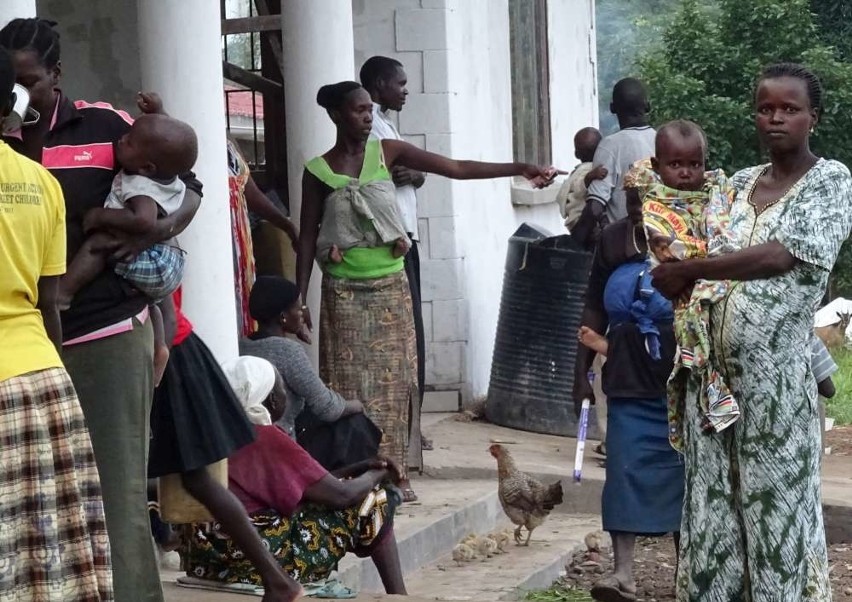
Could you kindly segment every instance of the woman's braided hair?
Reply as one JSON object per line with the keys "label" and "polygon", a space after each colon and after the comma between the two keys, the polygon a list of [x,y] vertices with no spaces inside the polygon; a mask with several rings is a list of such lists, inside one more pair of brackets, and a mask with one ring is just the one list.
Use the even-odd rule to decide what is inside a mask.
{"label": "woman's braided hair", "polygon": [[771,65],[764,69],[758,81],[758,85],[762,80],[786,77],[790,77],[802,80],[806,85],[809,101],[811,108],[819,114],[823,107],[823,87],[818,77],[810,70],[801,64],[785,62]]}
{"label": "woman's braided hair", "polygon": [[10,51],[32,51],[36,53],[41,64],[47,68],[55,67],[60,59],[60,48],[59,33],[53,28],[57,23],[53,21],[39,18],[15,18],[0,30],[0,45]]}

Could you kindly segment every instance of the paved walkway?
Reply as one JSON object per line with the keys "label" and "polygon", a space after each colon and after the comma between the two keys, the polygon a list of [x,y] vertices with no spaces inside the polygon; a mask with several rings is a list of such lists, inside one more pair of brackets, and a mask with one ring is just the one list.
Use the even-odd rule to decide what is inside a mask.
{"label": "paved walkway", "polygon": [[[496,491],[496,462],[487,451],[492,442],[501,442],[509,448],[519,468],[545,479],[562,479],[565,486],[565,502],[559,511],[565,515],[598,514],[600,510],[600,493],[605,473],[592,449],[594,442],[588,444],[581,485],[574,485],[571,478],[576,443],[574,439],[522,432],[479,422],[468,423],[455,420],[454,415],[426,414],[423,419],[424,431],[434,441],[435,451],[424,452],[426,475],[414,477],[414,488],[421,493],[422,503],[409,505],[397,517],[397,533],[400,540],[420,534],[422,545],[417,545],[418,551],[430,545],[436,547],[435,532],[443,536],[448,524],[463,532],[476,519],[469,516],[470,512],[481,513],[497,501],[482,502],[481,498]],[[827,524],[836,541],[852,541],[852,464],[847,457],[826,456],[824,464],[823,481]],[[469,565],[459,572],[445,559],[416,574],[406,570],[410,591],[423,594],[433,591],[423,583],[432,583],[441,599],[483,599],[463,590],[463,584],[486,578],[490,570],[505,571],[498,561],[477,566]],[[244,595],[215,593],[178,587],[173,582],[178,573],[163,572],[167,602],[247,602],[254,598]],[[548,545],[547,540],[557,532],[559,519],[554,520],[553,531],[545,537],[541,547],[505,558],[512,563],[525,563],[524,554],[541,553]],[[391,600],[396,598],[364,594],[356,600]],[[435,596],[424,598],[408,597],[406,602],[422,602]],[[451,516],[448,512],[466,506],[467,511]],[[436,590],[455,590],[456,598]],[[403,558],[413,565],[420,565],[416,558]],[[351,566],[354,559],[347,559],[340,567]],[[532,557],[525,560],[540,562]],[[438,521],[445,521],[436,529]]]}

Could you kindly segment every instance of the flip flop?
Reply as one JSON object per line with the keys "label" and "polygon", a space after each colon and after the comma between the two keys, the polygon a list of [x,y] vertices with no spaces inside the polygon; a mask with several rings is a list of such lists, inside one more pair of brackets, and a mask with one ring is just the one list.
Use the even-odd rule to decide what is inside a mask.
{"label": "flip flop", "polygon": [[179,576],[176,580],[176,584],[181,587],[231,593],[235,593],[260,597],[264,596],[264,588],[250,584],[232,583],[224,583],[211,580],[188,576]]}
{"label": "flip flop", "polygon": [[345,586],[337,580],[329,580],[321,583],[311,584],[303,584],[304,596],[322,599],[353,599],[357,597],[357,592]]}
{"label": "flip flop", "polygon": [[636,593],[625,590],[620,582],[614,576],[610,576],[602,579],[595,584],[591,589],[591,595],[593,599],[599,602],[636,602]]}

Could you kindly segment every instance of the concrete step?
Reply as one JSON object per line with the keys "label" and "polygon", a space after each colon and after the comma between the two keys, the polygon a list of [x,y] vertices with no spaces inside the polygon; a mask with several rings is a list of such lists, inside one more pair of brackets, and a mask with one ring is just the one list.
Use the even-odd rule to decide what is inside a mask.
{"label": "concrete step", "polygon": [[476,601],[521,600],[526,591],[550,587],[564,573],[566,564],[577,550],[584,548],[583,539],[587,533],[600,529],[600,519],[592,515],[574,515],[555,513],[548,517],[545,523],[534,531],[529,547],[517,546],[513,543],[508,546],[505,554],[497,555],[489,559],[479,559],[459,565],[453,561],[449,554],[440,557],[437,561],[406,577],[407,590],[411,595],[438,600],[467,600]]}
{"label": "concrete step", "polygon": [[[505,520],[497,496],[496,476],[490,479],[447,480],[422,477],[412,482],[420,501],[402,505],[396,517],[395,528],[402,570],[406,578],[416,571],[449,553],[462,537],[471,532],[486,532],[494,529],[499,520]],[[350,554],[340,563],[339,577],[344,584],[359,591],[378,592],[382,590],[380,579],[370,559],[360,559]]]}

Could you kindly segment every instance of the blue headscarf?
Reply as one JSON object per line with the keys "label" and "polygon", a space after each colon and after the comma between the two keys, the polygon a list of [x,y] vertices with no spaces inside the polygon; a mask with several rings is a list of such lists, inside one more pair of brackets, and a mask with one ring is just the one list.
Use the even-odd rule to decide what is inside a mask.
{"label": "blue headscarf", "polygon": [[607,282],[604,295],[604,303],[611,326],[627,322],[635,323],[641,333],[645,336],[648,350],[654,360],[660,360],[659,323],[672,323],[674,316],[671,302],[654,289],[651,283],[650,267],[645,261],[623,264],[612,273]]}

